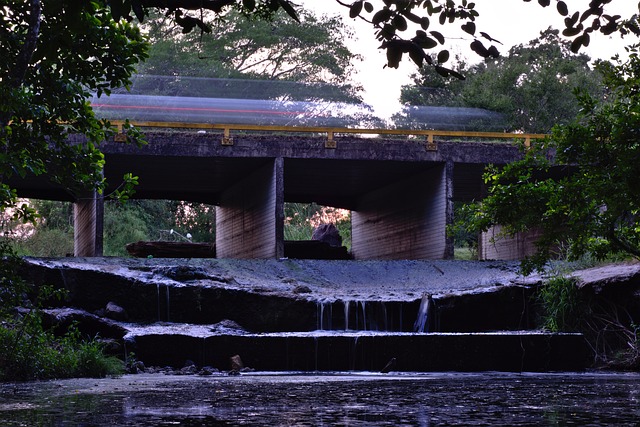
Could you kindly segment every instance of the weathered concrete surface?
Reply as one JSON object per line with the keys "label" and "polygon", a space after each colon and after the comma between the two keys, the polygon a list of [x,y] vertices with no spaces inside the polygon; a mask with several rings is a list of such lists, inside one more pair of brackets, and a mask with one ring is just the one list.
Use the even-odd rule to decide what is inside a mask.
{"label": "weathered concrete surface", "polygon": [[475,291],[517,283],[525,282],[518,272],[519,264],[515,262],[435,261],[407,260],[400,261],[300,260],[287,259],[275,260],[206,259],[144,259],[106,258],[26,258],[27,263],[33,267],[33,272],[39,266],[57,273],[58,279],[68,270],[86,271],[96,274],[119,276],[128,281],[145,280],[150,283],[163,285],[175,283],[162,271],[183,271],[185,275],[179,280],[188,281],[191,273],[192,280],[203,279],[218,287],[278,295],[295,295],[302,286],[307,287],[310,291],[297,295],[311,301],[332,301],[349,299],[403,301],[413,301],[426,292],[436,295]]}
{"label": "weathered concrete surface", "polygon": [[69,298],[62,302],[51,301],[54,306],[71,306],[95,313],[105,309],[110,302],[123,308],[132,322],[181,322],[195,324],[212,324],[231,319],[247,330],[257,332],[307,331],[318,329],[346,329],[412,331],[423,295],[432,293],[437,306],[433,315],[439,331],[482,331],[528,328],[532,326],[531,314],[525,308],[531,295],[530,287],[511,284],[517,277],[515,264],[456,262],[391,261],[386,262],[330,261],[305,260],[135,259],[97,258],[85,259],[29,259],[24,274],[37,284],[48,283],[67,290]]}

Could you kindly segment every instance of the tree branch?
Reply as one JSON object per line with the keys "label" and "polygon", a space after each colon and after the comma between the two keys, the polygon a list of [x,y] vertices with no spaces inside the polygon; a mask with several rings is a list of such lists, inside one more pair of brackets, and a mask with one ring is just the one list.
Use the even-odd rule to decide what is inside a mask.
{"label": "tree branch", "polygon": [[219,13],[226,7],[236,2],[236,0],[141,0],[143,7],[153,8],[197,10],[204,9]]}
{"label": "tree branch", "polygon": [[[9,76],[9,87],[15,88],[19,88],[23,83],[32,58],[37,45],[38,38],[40,33],[40,27],[42,11],[42,5],[40,0],[31,0],[30,5],[30,10],[28,23],[28,27],[24,42],[17,56],[15,64]],[[3,129],[12,117],[14,111],[3,111],[0,115],[0,125]],[[5,147],[5,152],[9,149]]]}
{"label": "tree branch", "polygon": [[16,88],[20,86],[23,82],[32,57],[35,50],[40,32],[40,27],[42,11],[42,5],[40,0],[31,0],[28,28],[24,42],[16,60],[16,64],[11,75],[11,85]]}
{"label": "tree branch", "polygon": [[635,257],[640,259],[640,249],[626,241],[618,237],[616,233],[615,226],[611,225],[609,232],[609,237],[614,244],[623,250]]}

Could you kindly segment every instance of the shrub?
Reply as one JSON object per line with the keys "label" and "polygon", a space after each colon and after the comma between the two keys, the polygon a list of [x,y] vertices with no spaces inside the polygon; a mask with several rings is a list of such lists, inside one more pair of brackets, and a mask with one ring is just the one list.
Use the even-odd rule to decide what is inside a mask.
{"label": "shrub", "polygon": [[[84,340],[74,326],[63,336],[58,338],[52,331],[44,328],[42,322],[41,302],[52,298],[61,297],[63,293],[50,287],[34,288],[20,278],[18,272],[22,261],[15,253],[6,239],[0,239],[0,381],[57,378],[81,376],[97,377],[123,373],[122,363],[113,357],[105,356],[101,343],[95,339]],[[18,306],[29,307],[28,310],[17,311]]]}
{"label": "shrub", "polygon": [[575,331],[579,329],[583,313],[584,308],[574,279],[561,276],[557,276],[547,280],[541,287],[538,294],[538,297],[543,309],[542,326],[547,329],[553,332],[566,331]]}

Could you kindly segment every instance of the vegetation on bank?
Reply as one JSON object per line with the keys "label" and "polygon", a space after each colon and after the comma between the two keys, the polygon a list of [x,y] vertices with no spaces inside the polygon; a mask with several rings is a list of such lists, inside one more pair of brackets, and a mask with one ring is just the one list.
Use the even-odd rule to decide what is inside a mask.
{"label": "vegetation on bank", "polygon": [[576,91],[581,108],[579,116],[569,124],[555,126],[549,139],[526,150],[522,160],[500,167],[490,167],[484,175],[488,195],[479,203],[468,205],[463,216],[467,222],[457,222],[457,229],[478,233],[499,224],[505,235],[511,236],[521,232],[536,231],[539,236],[536,243],[537,252],[522,264],[525,273],[544,268],[548,261],[558,256],[558,248],[563,248],[570,261],[589,254],[599,260],[622,253],[635,258],[640,258],[640,193],[636,180],[640,173],[640,139],[637,132],[640,127],[640,45],[628,46],[629,60],[598,63],[597,68],[602,75],[606,98],[598,99],[583,91]]}
{"label": "vegetation on bank", "polygon": [[72,327],[65,331],[48,330],[44,327],[41,305],[44,301],[65,296],[61,291],[46,287],[35,289],[23,280],[19,275],[19,269],[22,261],[12,250],[7,239],[0,239],[0,381],[18,381],[40,379],[78,377],[101,377],[124,373],[124,364],[118,358],[106,355],[102,344],[97,337],[83,337],[76,328]]}
{"label": "vegetation on bank", "polygon": [[540,327],[551,332],[581,332],[591,349],[593,357],[593,367],[615,369],[640,370],[640,323],[638,317],[638,302],[624,290],[612,289],[605,294],[595,292],[587,287],[579,287],[576,279],[568,274],[576,267],[568,268],[565,262],[552,265],[549,276],[540,286],[536,295],[539,317],[538,322]]}

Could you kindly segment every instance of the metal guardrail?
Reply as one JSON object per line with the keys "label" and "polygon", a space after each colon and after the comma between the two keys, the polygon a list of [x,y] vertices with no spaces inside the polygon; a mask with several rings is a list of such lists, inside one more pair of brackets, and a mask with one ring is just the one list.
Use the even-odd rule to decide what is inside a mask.
{"label": "metal guardrail", "polygon": [[[230,146],[234,144],[231,135],[231,131],[260,131],[294,133],[320,133],[328,135],[324,147],[332,149],[337,148],[337,143],[334,137],[338,134],[401,135],[425,137],[427,150],[438,150],[434,138],[438,136],[445,137],[477,138],[488,139],[505,139],[524,140],[525,147],[530,147],[532,139],[543,139],[549,135],[543,134],[536,134],[489,132],[477,132],[430,130],[386,129],[315,127],[280,126],[241,124],[218,124],[174,122],[155,122],[151,121],[135,122],[129,121],[130,125],[142,128],[146,127],[155,128],[213,130],[222,130],[224,135],[220,144]],[[127,140],[122,132],[124,121],[114,121],[110,122],[119,130],[114,140],[121,143]]]}

